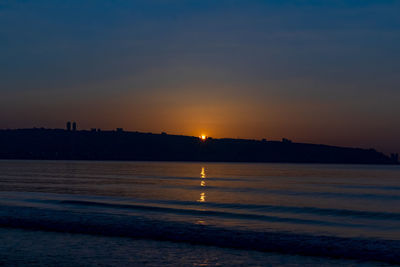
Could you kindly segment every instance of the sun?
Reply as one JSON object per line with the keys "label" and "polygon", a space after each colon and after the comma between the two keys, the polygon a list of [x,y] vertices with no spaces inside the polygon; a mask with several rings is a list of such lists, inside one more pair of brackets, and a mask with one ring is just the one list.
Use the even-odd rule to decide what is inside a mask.
{"label": "sun", "polygon": [[200,138],[203,142],[204,141],[207,139],[207,136],[203,134],[203,135],[200,136]]}

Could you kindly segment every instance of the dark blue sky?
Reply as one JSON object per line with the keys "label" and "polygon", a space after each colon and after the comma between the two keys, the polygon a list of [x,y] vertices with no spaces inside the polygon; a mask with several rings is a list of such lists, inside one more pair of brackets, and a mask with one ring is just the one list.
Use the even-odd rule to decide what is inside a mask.
{"label": "dark blue sky", "polygon": [[30,127],[34,126],[63,127],[65,120],[76,120],[81,128],[110,128],[121,127],[132,130],[198,135],[202,133],[217,137],[233,137],[277,139],[285,137],[298,141],[378,148],[387,152],[400,151],[400,1],[339,1],[220,1],[216,0],[190,1],[149,0],[135,1],[74,0],[68,1],[48,0],[14,1],[2,0],[0,6],[0,128]]}

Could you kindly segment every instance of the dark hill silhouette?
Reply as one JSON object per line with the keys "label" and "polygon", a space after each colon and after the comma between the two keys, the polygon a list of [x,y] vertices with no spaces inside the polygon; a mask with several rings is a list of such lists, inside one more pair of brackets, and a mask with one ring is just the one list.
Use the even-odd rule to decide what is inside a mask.
{"label": "dark hill silhouette", "polygon": [[237,162],[273,162],[308,163],[342,163],[365,164],[398,164],[397,155],[387,156],[373,149],[349,148],[315,144],[295,143],[285,139],[278,141],[235,139],[217,139],[209,138],[203,142],[198,137],[132,132],[127,132],[120,129],[116,131],[83,130],[79,131],[71,131],[60,129],[53,129],[36,128],[32,129],[0,130],[0,159],[38,159],[61,160],[132,160],[155,161],[194,161]]}

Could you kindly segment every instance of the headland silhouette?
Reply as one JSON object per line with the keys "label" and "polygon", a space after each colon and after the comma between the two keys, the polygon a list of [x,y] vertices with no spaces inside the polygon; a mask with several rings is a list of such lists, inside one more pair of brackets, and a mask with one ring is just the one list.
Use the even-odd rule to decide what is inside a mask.
{"label": "headland silhouette", "polygon": [[216,139],[209,137],[198,137],[168,134],[164,132],[160,134],[124,131],[121,127],[111,131],[104,131],[100,129],[78,130],[75,122],[67,122],[65,129],[32,128],[28,129],[8,129],[0,130],[0,159],[31,159],[54,160],[112,160],[153,161],[198,161],[221,162],[250,162],[317,163],[358,164],[399,164],[398,154],[386,155],[373,149],[350,148],[317,144],[297,143],[284,138],[280,141],[276,141],[241,139]]}

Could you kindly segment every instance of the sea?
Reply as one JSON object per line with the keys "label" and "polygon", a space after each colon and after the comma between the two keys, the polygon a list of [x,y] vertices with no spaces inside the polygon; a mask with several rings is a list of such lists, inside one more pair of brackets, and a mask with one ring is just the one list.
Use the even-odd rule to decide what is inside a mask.
{"label": "sea", "polygon": [[400,264],[400,165],[333,165],[311,164],[175,162],[51,161],[1,160],[0,165],[0,265],[5,266],[388,266]]}

